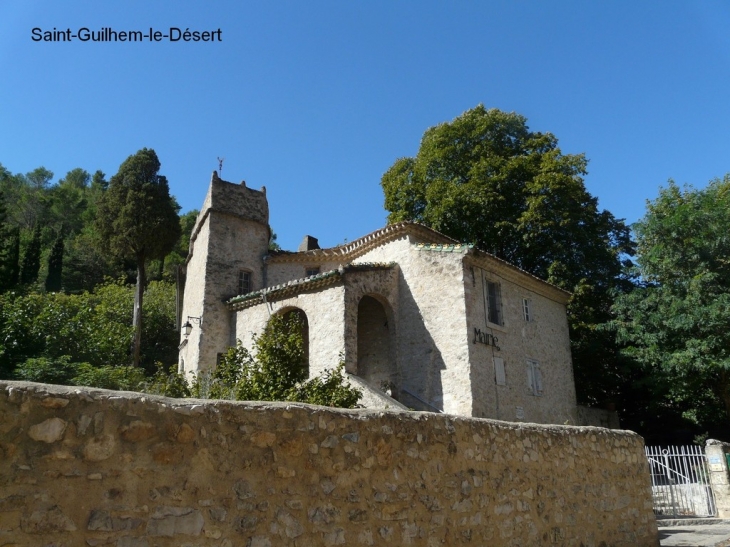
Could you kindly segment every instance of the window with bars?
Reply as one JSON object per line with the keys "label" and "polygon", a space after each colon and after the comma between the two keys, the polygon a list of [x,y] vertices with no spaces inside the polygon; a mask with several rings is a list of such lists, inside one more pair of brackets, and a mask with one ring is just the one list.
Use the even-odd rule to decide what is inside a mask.
{"label": "window with bars", "polygon": [[238,278],[238,294],[240,295],[249,293],[252,289],[251,284],[251,272],[243,270],[240,270]]}
{"label": "window with bars", "polygon": [[501,325],[503,324],[500,284],[484,278],[485,305],[487,314],[487,321],[494,324]]}
{"label": "window with bars", "polygon": [[309,267],[305,267],[305,277],[309,277],[320,273],[320,267],[318,266],[313,266]]}

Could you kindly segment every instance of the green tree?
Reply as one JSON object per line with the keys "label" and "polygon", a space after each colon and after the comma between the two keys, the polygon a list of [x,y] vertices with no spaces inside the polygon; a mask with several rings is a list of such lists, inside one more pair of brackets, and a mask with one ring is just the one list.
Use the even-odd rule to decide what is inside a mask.
{"label": "green tree", "polygon": [[202,395],[217,398],[244,400],[291,401],[347,408],[354,408],[362,395],[360,391],[350,386],[346,381],[342,363],[335,370],[327,370],[320,376],[307,380],[308,370],[303,333],[303,323],[299,316],[291,314],[273,316],[262,334],[254,338],[255,357],[238,342],[236,347],[230,348],[214,371],[210,383],[204,378],[198,378],[193,386],[193,393],[198,396]]}
{"label": "green tree", "polygon": [[32,188],[37,189],[46,189],[50,184],[55,174],[44,167],[40,167],[26,174],[26,179]]}
{"label": "green tree", "polygon": [[41,229],[40,224],[37,224],[33,232],[32,238],[25,250],[20,272],[20,282],[25,285],[28,285],[36,282],[40,268],[41,246]]}
{"label": "green tree", "polygon": [[159,278],[169,280],[175,280],[178,267],[184,265],[188,256],[190,239],[199,211],[193,210],[179,216],[181,235],[171,251],[161,260],[156,264],[152,264],[157,266]]}
{"label": "green tree", "polygon": [[17,229],[13,229],[10,225],[3,192],[0,189],[0,293],[10,289],[17,285],[18,279],[18,263],[19,241],[19,234]]}
{"label": "green tree", "polygon": [[88,200],[90,192],[88,185],[91,175],[79,167],[67,173],[66,177],[60,180],[58,185],[51,187],[47,193],[50,211],[49,220],[56,230],[64,235],[79,233],[84,227],[86,212],[89,208]]}
{"label": "green tree", "polygon": [[632,284],[622,275],[625,259],[634,251],[628,227],[607,211],[598,209],[597,199],[589,194],[583,182],[587,166],[585,155],[563,154],[553,134],[530,131],[523,116],[478,106],[451,121],[430,128],[424,134],[416,157],[398,159],[382,178],[389,223],[407,220],[419,222],[463,242],[468,242],[574,294],[568,307],[579,401],[595,405],[617,397],[624,375],[612,334],[597,330],[596,326],[608,320],[613,290],[627,290]]}
{"label": "green tree", "polygon": [[6,269],[8,285],[7,288],[11,289],[17,286],[19,282],[20,268],[20,232],[18,227],[11,229],[10,240],[10,244],[8,252],[6,256],[6,262],[4,266]]}
{"label": "green tree", "polygon": [[[74,363],[85,362],[96,368],[107,366],[118,367],[128,362],[129,344],[133,331],[129,311],[134,301],[134,287],[116,282],[108,282],[97,287],[93,293],[85,292],[80,294],[8,292],[0,295],[0,374],[7,376],[18,366],[29,359],[46,358],[53,360],[66,356]],[[156,361],[175,362],[177,355],[177,334],[175,322],[174,284],[163,282],[151,282],[147,288],[144,308],[145,330],[145,344],[142,350],[142,367],[148,374],[156,371]]]}
{"label": "green tree", "polygon": [[32,230],[46,218],[48,206],[48,191],[54,174],[42,166],[24,175],[17,175],[15,207],[16,211],[16,222],[22,229]]}
{"label": "green tree", "polygon": [[680,409],[685,417],[705,428],[717,423],[717,416],[721,416],[725,432],[730,420],[730,175],[717,179],[702,190],[689,186],[681,189],[673,182],[661,190],[657,199],[647,204],[647,213],[634,227],[638,244],[638,268],[643,285],[633,292],[619,297],[613,309],[617,317],[610,325],[618,334],[619,341],[625,344],[624,353],[647,369],[661,389],[659,393],[666,407]]}
{"label": "green tree", "polygon": [[91,189],[100,191],[101,192],[105,191],[108,187],[108,181],[106,180],[106,176],[101,170],[97,170],[94,174],[91,179]]}
{"label": "green tree", "polygon": [[48,259],[48,274],[45,283],[46,292],[57,292],[61,291],[62,285],[63,258],[64,248],[64,242],[63,238],[60,234],[55,241]]}
{"label": "green tree", "polygon": [[67,293],[81,293],[85,291],[93,292],[96,287],[104,282],[105,278],[117,278],[125,274],[124,269],[120,263],[120,259],[111,256],[98,246],[98,237],[93,225],[87,225],[81,233],[71,238],[65,245],[65,253],[64,266],[62,274],[62,285]]}
{"label": "green tree", "polygon": [[134,366],[139,366],[141,345],[143,292],[146,284],[146,260],[162,259],[173,247],[180,235],[180,224],[174,202],[170,195],[167,179],[159,173],[160,163],[154,150],[144,148],[125,160],[121,165],[117,174],[112,177],[106,190],[99,199],[96,222],[102,248],[115,255],[136,261],[137,279],[133,317],[134,334],[132,344],[132,360]]}

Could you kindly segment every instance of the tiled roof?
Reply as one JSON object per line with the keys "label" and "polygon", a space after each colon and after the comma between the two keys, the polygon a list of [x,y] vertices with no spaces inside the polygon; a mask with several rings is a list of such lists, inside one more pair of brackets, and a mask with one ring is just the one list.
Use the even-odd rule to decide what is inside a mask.
{"label": "tiled roof", "polygon": [[425,244],[421,243],[416,245],[416,249],[420,251],[428,251],[451,252],[465,252],[474,247],[472,244],[435,244],[437,243]]}
{"label": "tiled roof", "polygon": [[384,227],[350,243],[331,248],[299,252],[283,251],[272,251],[266,259],[271,262],[293,262],[328,261],[339,260],[343,262],[350,262],[374,248],[409,234],[413,235],[422,241],[427,241],[431,243],[417,243],[414,247],[420,251],[427,251],[461,253],[472,256],[485,264],[490,264],[499,268],[502,273],[520,285],[519,277],[530,279],[532,285],[536,280],[561,301],[569,298],[570,293],[485,251],[481,250],[470,244],[461,243],[435,230],[415,222],[402,222]]}
{"label": "tiled roof", "polygon": [[328,248],[297,252],[280,250],[270,252],[267,259],[271,262],[307,262],[313,259],[330,260],[340,259],[344,262],[349,262],[373,248],[401,237],[409,233],[418,236],[422,239],[444,244],[455,244],[459,242],[419,223],[409,222],[403,222],[386,226],[350,243]]}
{"label": "tiled roof", "polygon": [[270,300],[276,300],[297,294],[306,290],[317,289],[336,284],[346,273],[388,269],[393,267],[396,263],[367,262],[369,263],[348,264],[337,269],[320,273],[304,278],[294,280],[253,292],[231,298],[226,302],[231,310],[236,310],[244,309]]}

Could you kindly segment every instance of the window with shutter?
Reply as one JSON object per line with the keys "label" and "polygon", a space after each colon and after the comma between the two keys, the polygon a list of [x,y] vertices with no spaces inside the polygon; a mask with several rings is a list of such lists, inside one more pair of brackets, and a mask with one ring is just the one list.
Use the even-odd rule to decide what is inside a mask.
{"label": "window with shutter", "polygon": [[495,376],[495,380],[496,384],[502,386],[506,385],[506,376],[504,362],[503,358],[495,357],[493,360],[494,364]]}
{"label": "window with shutter", "polygon": [[543,393],[543,385],[541,372],[539,362],[532,360],[527,360],[527,371],[528,389],[530,394],[536,396],[541,396]]}

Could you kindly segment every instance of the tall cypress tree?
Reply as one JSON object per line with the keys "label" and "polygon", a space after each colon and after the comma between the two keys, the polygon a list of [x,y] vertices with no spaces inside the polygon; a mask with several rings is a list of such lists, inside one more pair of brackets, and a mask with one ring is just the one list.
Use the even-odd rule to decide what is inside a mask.
{"label": "tall cypress tree", "polygon": [[7,256],[7,278],[9,283],[7,289],[13,289],[19,284],[20,264],[20,229],[16,227],[11,230],[10,240],[10,244]]}
{"label": "tall cypress tree", "polygon": [[96,224],[103,250],[123,258],[135,261],[137,266],[137,281],[133,314],[134,335],[131,347],[134,366],[139,366],[140,358],[143,293],[147,280],[145,265],[146,260],[162,259],[174,246],[180,235],[181,229],[177,211],[179,207],[169,193],[169,186],[165,176],[159,175],[160,163],[155,151],[151,149],[142,149],[122,162],[117,174],[110,179],[108,189],[99,197]]}
{"label": "tall cypress tree", "polygon": [[20,274],[20,281],[22,285],[34,283],[37,279],[40,268],[41,242],[41,233],[40,226],[38,223],[34,230],[32,238],[26,249],[23,259]]}
{"label": "tall cypress tree", "polygon": [[55,241],[48,259],[48,274],[45,283],[46,292],[57,292],[61,291],[62,285],[63,256],[64,250],[64,242],[63,237],[59,234]]}

